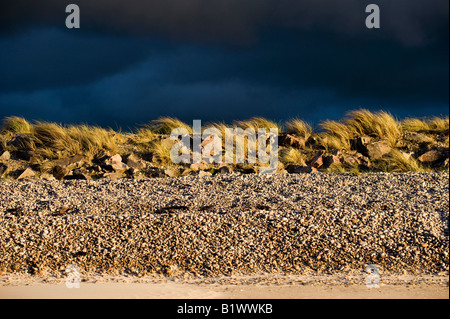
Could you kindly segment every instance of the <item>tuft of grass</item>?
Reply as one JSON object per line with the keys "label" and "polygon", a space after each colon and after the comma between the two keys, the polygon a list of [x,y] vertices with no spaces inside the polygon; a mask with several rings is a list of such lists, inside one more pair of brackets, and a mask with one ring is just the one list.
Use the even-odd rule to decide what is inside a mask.
{"label": "tuft of grass", "polygon": [[433,117],[428,123],[431,129],[431,130],[440,131],[448,131],[450,126],[449,117],[442,118],[438,117]]}
{"label": "tuft of grass", "polygon": [[404,130],[416,132],[425,131],[442,131],[449,130],[449,117],[443,118],[438,117],[434,117],[427,120],[423,120],[415,118],[408,118],[402,121],[402,126]]}
{"label": "tuft of grass", "polygon": [[257,134],[259,129],[265,129],[268,131],[273,128],[277,128],[279,133],[281,130],[281,126],[276,123],[267,119],[260,117],[254,117],[249,120],[241,121],[237,121],[234,123],[235,127],[239,127],[245,130],[249,128],[253,128]]}
{"label": "tuft of grass", "polygon": [[389,172],[423,172],[428,170],[421,165],[416,159],[409,155],[399,150],[393,149],[390,153],[378,161],[378,163],[384,171]]}
{"label": "tuft of grass", "polygon": [[145,126],[145,128],[156,134],[170,135],[173,130],[177,128],[183,128],[189,131],[190,134],[192,134],[192,127],[191,127],[187,124],[176,118],[168,117],[162,117],[157,120],[153,121],[149,124]]}
{"label": "tuft of grass", "polygon": [[158,140],[160,141],[155,141],[151,143],[150,147],[150,151],[153,155],[155,160],[156,160],[162,165],[172,165],[173,163],[171,159],[170,153],[172,148],[177,142],[176,141],[162,140]]}
{"label": "tuft of grass", "polygon": [[280,151],[280,159],[281,163],[288,165],[299,165],[306,166],[306,159],[303,153],[299,150],[295,148],[289,147],[291,148],[287,148]]}
{"label": "tuft of grass", "polygon": [[3,121],[1,129],[2,133],[11,133],[15,134],[26,133],[30,133],[32,128],[32,125],[27,121],[23,118],[19,117],[8,117],[3,120]]}
{"label": "tuft of grass", "polygon": [[63,155],[76,155],[81,154],[90,157],[92,157],[102,150],[108,150],[113,152],[117,152],[119,142],[117,137],[117,133],[111,130],[106,130],[102,128],[89,126],[85,125],[65,127],[55,123],[43,123],[39,122],[33,125],[32,132],[37,152],[44,157],[49,158],[57,158]]}
{"label": "tuft of grass", "polygon": [[306,141],[312,135],[313,131],[312,127],[309,124],[302,120],[298,119],[292,119],[286,123],[286,132],[290,134],[296,135],[298,137],[302,138]]}
{"label": "tuft of grass", "polygon": [[214,128],[221,132],[222,138],[223,139],[225,139],[225,132],[226,128],[232,128],[232,126],[227,124],[223,122],[214,122],[212,123],[208,123],[206,126],[206,128]]}
{"label": "tuft of grass", "polygon": [[111,129],[107,130],[99,127],[83,125],[78,126],[71,126],[67,129],[67,133],[70,139],[74,145],[75,150],[79,149],[83,154],[91,157],[98,153],[102,150],[108,150],[112,152],[117,153],[118,152],[119,138],[120,134],[118,134]]}
{"label": "tuft of grass", "polygon": [[349,112],[343,122],[327,121],[321,123],[321,127],[326,130],[327,144],[330,147],[335,147],[339,146],[346,149],[350,148],[350,140],[359,136],[368,136],[388,141],[389,144],[393,147],[395,146],[402,133],[402,127],[398,121],[389,113],[382,111],[374,113],[364,109]]}
{"label": "tuft of grass", "polygon": [[348,112],[345,122],[353,136],[363,136],[365,135],[381,139],[387,140],[392,147],[396,146],[397,140],[401,137],[402,131],[400,123],[389,113],[382,111],[374,113],[364,109],[359,110]]}
{"label": "tuft of grass", "polygon": [[45,123],[37,122],[33,127],[32,133],[33,133],[36,142],[37,148],[47,148],[51,150],[56,153],[59,152],[66,151],[69,153],[76,153],[80,152],[80,149],[75,147],[75,146],[70,139],[65,128],[58,124],[54,123]]}
{"label": "tuft of grass", "polygon": [[350,140],[353,136],[348,127],[344,124],[339,122],[333,121],[325,121],[319,125],[327,132],[321,135],[321,144],[328,149],[350,149]]}
{"label": "tuft of grass", "polygon": [[427,131],[429,130],[429,126],[425,121],[415,118],[409,118],[402,121],[402,126],[405,131],[419,132],[420,131]]}

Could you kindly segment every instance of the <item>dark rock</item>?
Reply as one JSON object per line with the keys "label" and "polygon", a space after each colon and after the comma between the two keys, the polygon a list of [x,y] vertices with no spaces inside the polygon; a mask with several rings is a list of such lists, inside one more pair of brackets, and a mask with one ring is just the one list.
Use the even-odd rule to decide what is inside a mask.
{"label": "dark rock", "polygon": [[89,167],[88,168],[89,171],[92,172],[97,173],[101,173],[103,171],[101,167],[102,166],[97,165],[99,164],[95,164]]}
{"label": "dark rock", "polygon": [[300,148],[304,146],[305,142],[300,139],[292,135],[288,134],[283,134],[279,136],[279,145],[283,146],[288,147]]}
{"label": "dark rock", "polygon": [[324,163],[323,154],[326,153],[322,150],[316,152],[314,157],[309,165],[315,168],[320,168]]}
{"label": "dark rock", "polygon": [[243,168],[239,170],[241,171],[240,172],[243,174],[255,174],[256,172],[254,168]]}
{"label": "dark rock", "polygon": [[54,167],[52,171],[53,176],[57,179],[60,180],[64,179],[65,176],[68,175],[69,171],[70,170],[65,167],[57,165],[57,166]]}
{"label": "dark rock", "polygon": [[311,136],[306,140],[305,144],[306,146],[311,147],[317,146],[320,142],[319,141],[316,137],[312,136]]}
{"label": "dark rock", "polygon": [[423,154],[419,157],[418,158],[419,161],[424,164],[430,166],[438,166],[444,162],[446,158],[446,156],[443,151],[437,150],[432,150]]}
{"label": "dark rock", "polygon": [[148,169],[147,167],[146,174],[150,177],[156,178],[159,177],[164,177],[164,171],[162,169],[155,167],[149,167]]}
{"label": "dark rock", "polygon": [[108,151],[102,150],[94,156],[93,163],[97,164],[101,164],[105,162],[105,161],[111,157],[111,155]]}
{"label": "dark rock", "polygon": [[63,178],[66,180],[92,180],[91,176],[85,173],[78,172],[71,175],[68,175]]}
{"label": "dark rock", "polygon": [[145,161],[150,163],[153,162],[154,156],[154,154],[152,153],[143,153],[139,155],[141,156],[140,157]]}
{"label": "dark rock", "polygon": [[14,157],[21,160],[30,161],[30,160],[35,154],[33,151],[29,150],[16,150],[18,151],[13,151],[13,153],[12,153]]}
{"label": "dark rock", "polygon": [[232,173],[232,169],[230,167],[226,166],[224,166],[220,167],[217,171],[217,174],[230,174]]}
{"label": "dark rock", "polygon": [[340,158],[334,155],[330,155],[332,156],[327,156],[323,157],[323,168],[328,168],[333,166],[340,165],[341,163]]}
{"label": "dark rock", "polygon": [[4,163],[0,163],[0,177],[4,177],[2,176],[5,175],[8,171],[9,169],[9,165]]}
{"label": "dark rock", "polygon": [[350,140],[351,149],[354,150],[359,151],[357,152],[362,153],[366,152],[366,147],[372,140],[372,138],[367,136],[363,136],[355,139]]}
{"label": "dark rock", "polygon": [[53,161],[54,165],[63,167],[69,170],[71,170],[82,167],[84,164],[88,162],[88,160],[84,157],[80,155],[76,155],[74,156],[65,158]]}
{"label": "dark rock", "polygon": [[311,173],[317,172],[317,169],[313,167],[308,166],[294,165],[290,165],[286,167],[287,172],[292,174]]}

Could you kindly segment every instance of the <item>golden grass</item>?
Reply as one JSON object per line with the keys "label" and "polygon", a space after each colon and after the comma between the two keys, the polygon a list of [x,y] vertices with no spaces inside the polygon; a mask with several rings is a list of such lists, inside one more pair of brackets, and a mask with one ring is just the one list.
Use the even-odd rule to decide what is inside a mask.
{"label": "golden grass", "polygon": [[320,143],[328,149],[350,149],[350,140],[353,136],[346,125],[342,123],[334,121],[325,121],[319,125],[327,132],[320,135]]}
{"label": "golden grass", "polygon": [[30,133],[31,131],[32,125],[27,121],[23,118],[19,117],[8,117],[3,120],[3,121],[1,129],[2,133],[11,133],[15,134],[26,133]]}
{"label": "golden grass", "polygon": [[449,130],[450,123],[449,121],[449,117],[441,118],[437,117],[433,117],[428,123],[430,126],[431,130],[441,131],[448,130]]}
{"label": "golden grass", "polygon": [[349,128],[354,137],[367,135],[375,138],[387,140],[391,146],[395,146],[402,133],[401,124],[389,113],[382,111],[375,113],[363,109],[361,110],[352,111],[347,114],[348,118],[344,122]]}
{"label": "golden grass", "polygon": [[87,155],[92,156],[105,149],[110,151],[114,153],[118,152],[118,146],[120,143],[120,135],[112,130],[107,130],[99,127],[83,125],[78,126],[70,126],[67,131],[68,135],[72,141],[76,144],[78,144],[75,149],[80,149],[82,153]]}
{"label": "golden grass", "polygon": [[288,165],[299,165],[306,166],[306,159],[304,154],[298,149],[290,147],[291,148],[286,148],[281,150],[280,153],[280,159],[281,163]]}
{"label": "golden grass", "polygon": [[306,141],[312,135],[313,131],[312,127],[309,124],[302,120],[298,119],[292,119],[286,123],[286,133],[289,133],[301,138],[302,138]]}
{"label": "golden grass", "polygon": [[214,128],[221,132],[222,139],[225,139],[225,133],[227,128],[235,128],[223,122],[213,122],[207,124],[205,129],[212,128]]}
{"label": "golden grass", "polygon": [[414,118],[408,118],[403,120],[401,124],[404,130],[416,132],[425,131],[442,131],[449,130],[449,117],[443,118],[437,117],[433,117],[433,118],[425,120]]}
{"label": "golden grass", "polygon": [[191,127],[187,124],[176,118],[168,117],[162,117],[158,119],[154,121],[153,121],[144,128],[146,128],[153,132],[153,133],[158,134],[170,135],[174,129],[181,128],[186,129],[191,135],[192,133],[192,127]]}
{"label": "golden grass", "polygon": [[161,141],[156,141],[152,142],[150,146],[150,150],[152,153],[154,157],[154,159],[163,165],[169,165],[173,164],[170,153],[172,148],[177,142],[175,141],[163,140],[159,140]]}
{"label": "golden grass", "polygon": [[267,119],[260,117],[253,117],[253,118],[243,121],[235,121],[234,123],[234,127],[238,127],[243,129],[244,130],[250,128],[254,129],[257,134],[259,129],[266,129],[267,133],[270,129],[274,128],[278,129],[278,132],[282,131],[281,130],[281,126],[276,123]]}
{"label": "golden grass", "polygon": [[118,134],[111,130],[107,130],[102,128],[84,125],[65,127],[55,123],[46,123],[38,122],[31,127],[32,140],[34,144],[33,150],[43,157],[51,159],[58,158],[65,155],[83,155],[92,157],[102,150],[108,150],[114,152],[118,152],[118,146],[120,142],[117,136]]}
{"label": "golden grass", "polygon": [[350,140],[359,136],[368,136],[385,140],[393,147],[395,146],[402,133],[402,127],[398,121],[389,113],[382,111],[374,113],[364,109],[349,112],[343,122],[331,121],[326,121],[320,124],[320,125],[326,132],[327,141],[326,142],[328,147],[341,148],[348,149],[350,146]]}
{"label": "golden grass", "polygon": [[391,172],[419,172],[430,171],[423,167],[418,160],[407,154],[399,150],[393,149],[390,153],[378,161],[378,163],[384,171]]}

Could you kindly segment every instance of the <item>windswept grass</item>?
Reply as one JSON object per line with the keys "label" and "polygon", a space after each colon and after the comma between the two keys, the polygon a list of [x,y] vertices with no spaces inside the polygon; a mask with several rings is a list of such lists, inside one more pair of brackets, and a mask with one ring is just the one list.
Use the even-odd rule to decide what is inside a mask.
{"label": "windswept grass", "polygon": [[306,160],[305,156],[299,149],[293,148],[289,147],[291,148],[287,148],[280,151],[280,160],[283,164],[290,165],[299,165],[306,166]]}
{"label": "windswept grass", "polygon": [[92,156],[96,154],[102,150],[108,150],[114,153],[118,153],[118,147],[120,143],[120,135],[112,130],[107,130],[99,127],[83,125],[78,126],[70,126],[67,131],[68,135],[73,142],[78,145],[74,149],[80,149],[82,153],[87,155]]}
{"label": "windswept grass", "polygon": [[48,123],[38,122],[30,126],[29,131],[30,137],[24,140],[25,145],[17,145],[16,148],[27,149],[33,151],[44,158],[52,159],[59,158],[63,156],[80,155],[91,157],[101,150],[109,150],[115,152],[118,150],[118,146],[117,133],[111,130],[106,130],[102,128],[83,125],[66,127],[55,123]]}
{"label": "windswept grass", "polygon": [[232,128],[234,127],[223,122],[214,122],[212,123],[208,123],[205,128],[206,129],[210,128],[214,128],[218,130],[221,134],[223,141],[225,138],[225,133],[227,128]]}
{"label": "windswept grass", "polygon": [[286,123],[286,133],[292,134],[296,136],[305,140],[305,141],[309,139],[313,133],[313,129],[312,129],[311,125],[310,125],[304,121],[299,119],[292,119]]}
{"label": "windswept grass", "polygon": [[321,123],[321,127],[326,130],[327,146],[332,147],[338,147],[346,149],[350,148],[350,140],[359,136],[369,136],[374,138],[386,140],[393,147],[395,146],[402,133],[402,128],[399,122],[389,113],[382,111],[374,113],[364,109],[349,112],[343,122],[327,121]]}
{"label": "windswept grass", "polygon": [[416,132],[425,131],[442,131],[449,130],[449,117],[444,118],[434,117],[432,119],[424,120],[419,119],[415,118],[410,118],[403,120],[401,124],[404,130]]}
{"label": "windswept grass", "polygon": [[144,127],[146,128],[153,132],[153,133],[158,134],[170,135],[173,130],[178,128],[182,128],[187,130],[191,135],[192,133],[192,127],[187,124],[176,118],[168,117],[163,117],[152,122]]}
{"label": "windswept grass", "polygon": [[276,123],[267,119],[260,117],[254,117],[249,120],[241,121],[236,121],[233,126],[241,128],[244,130],[250,128],[254,129],[257,134],[259,129],[265,129],[270,132],[270,129],[274,128],[278,129],[278,132],[281,132],[281,126]]}
{"label": "windswept grass", "polygon": [[8,117],[3,120],[1,131],[3,133],[11,133],[15,134],[26,133],[30,133],[31,131],[32,125],[27,121],[23,118],[19,117]]}
{"label": "windswept grass", "polygon": [[150,150],[153,154],[155,160],[162,165],[173,165],[170,154],[172,147],[178,142],[174,141],[164,140],[158,140],[160,141],[155,141],[151,143],[150,148]]}
{"label": "windswept grass", "polygon": [[397,140],[401,137],[402,131],[400,123],[389,113],[382,111],[375,113],[363,109],[361,110],[352,111],[347,114],[348,118],[344,121],[348,127],[353,137],[366,135],[380,139],[387,140],[392,147],[396,146]]}
{"label": "windswept grass", "polygon": [[353,138],[353,135],[345,124],[339,122],[333,121],[325,121],[319,125],[327,132],[321,135],[321,144],[328,149],[350,149],[350,139]]}
{"label": "windswept grass", "polygon": [[379,165],[381,169],[387,172],[409,172],[413,171],[418,172],[423,172],[428,170],[422,166],[416,159],[409,155],[401,151],[394,149],[389,154],[378,161],[378,165]]}

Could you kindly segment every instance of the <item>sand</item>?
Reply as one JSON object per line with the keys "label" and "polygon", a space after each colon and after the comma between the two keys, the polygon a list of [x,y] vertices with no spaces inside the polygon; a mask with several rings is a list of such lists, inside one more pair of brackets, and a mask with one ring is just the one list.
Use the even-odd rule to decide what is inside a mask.
{"label": "sand", "polygon": [[[379,288],[368,289],[363,282],[359,284],[341,284],[334,278],[328,278],[334,283],[328,286],[326,277],[309,280],[307,284],[295,284],[292,277],[281,281],[277,284],[272,284],[270,276],[256,284],[248,284],[249,278],[241,279],[242,284],[235,285],[218,284],[219,280],[210,283],[190,281],[153,280],[118,278],[93,278],[81,283],[79,288],[67,288],[64,280],[57,280],[53,282],[32,278],[17,277],[0,280],[0,299],[184,299],[188,300],[201,299],[264,299],[268,300],[281,299],[449,299],[448,276],[416,277],[406,276],[402,278],[398,276],[395,281],[389,280],[387,284],[382,283]],[[240,278],[236,278],[238,283]]]}

